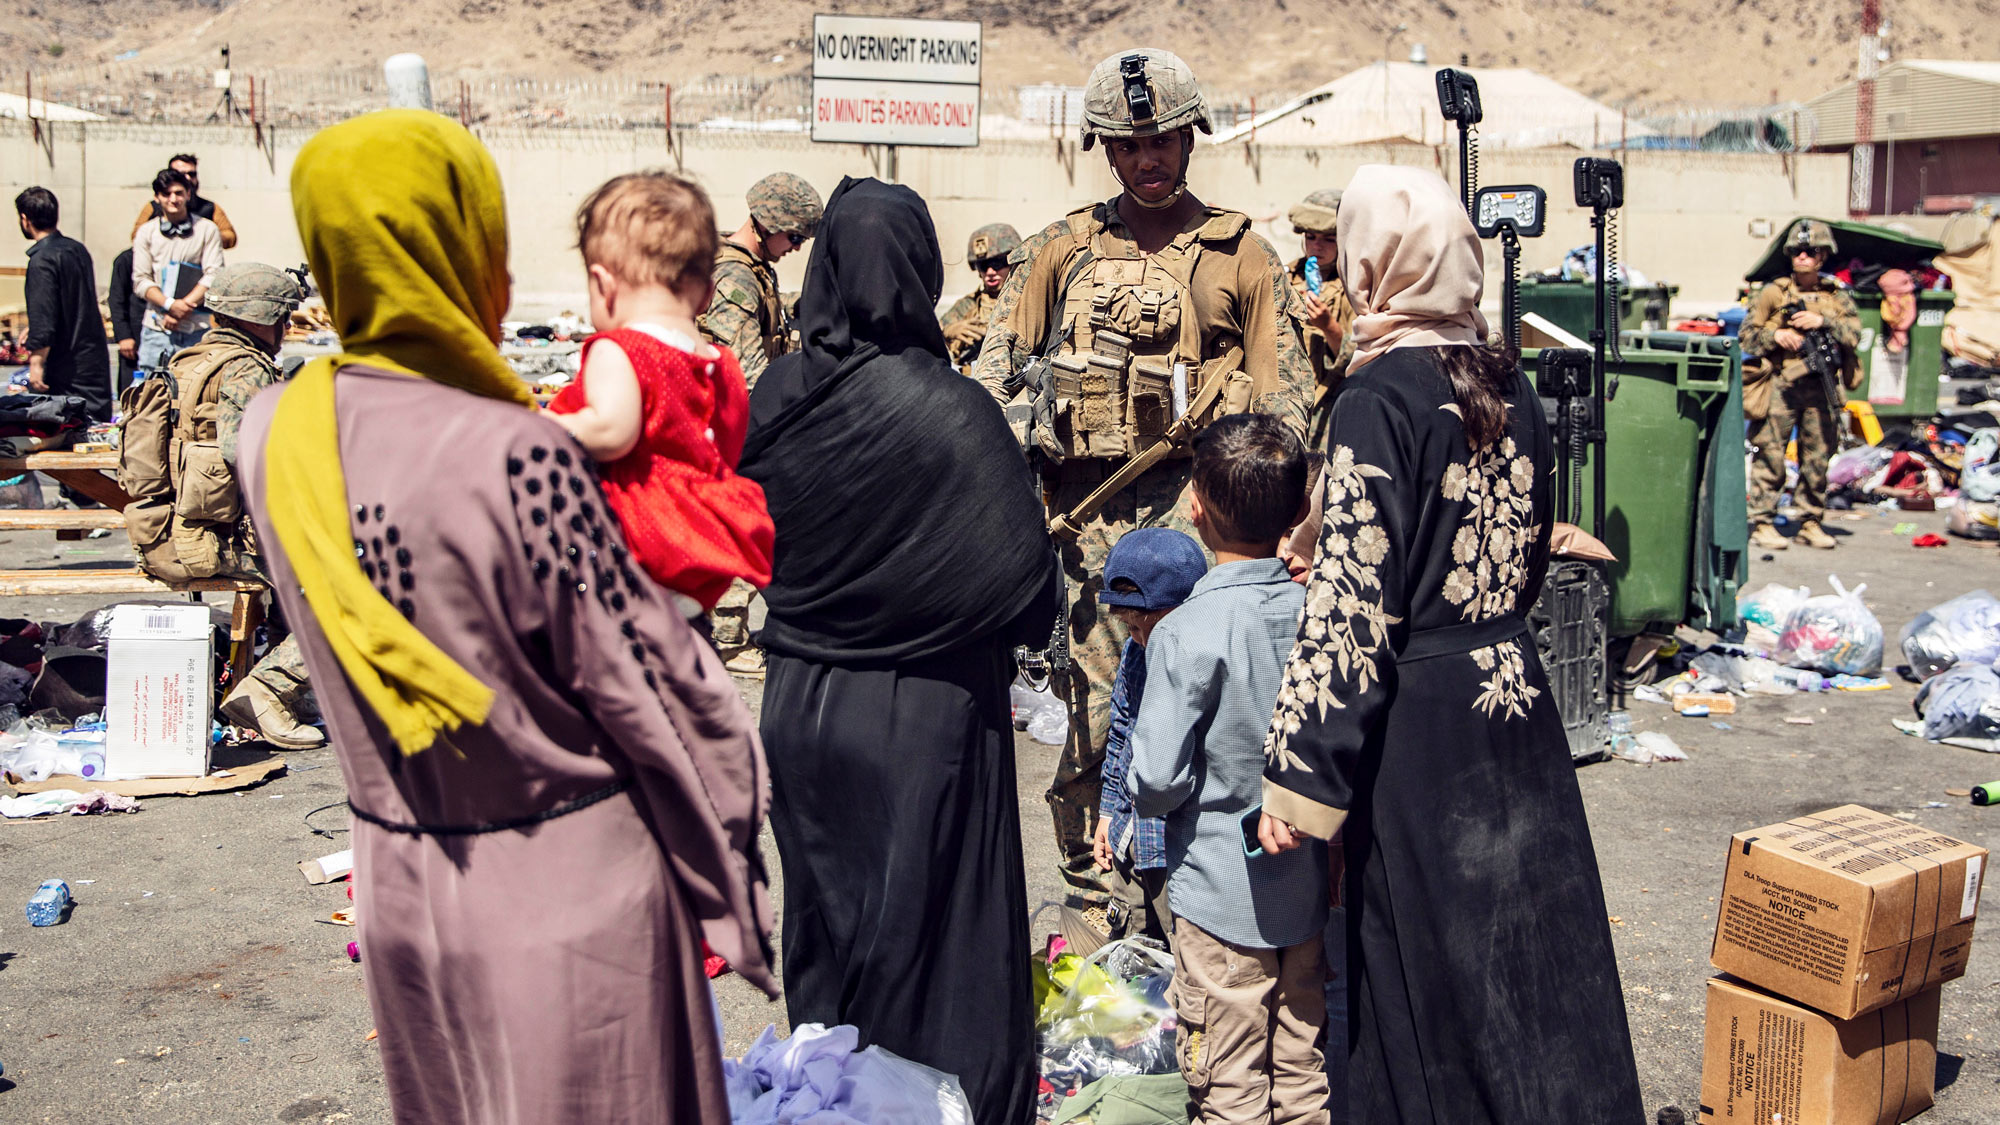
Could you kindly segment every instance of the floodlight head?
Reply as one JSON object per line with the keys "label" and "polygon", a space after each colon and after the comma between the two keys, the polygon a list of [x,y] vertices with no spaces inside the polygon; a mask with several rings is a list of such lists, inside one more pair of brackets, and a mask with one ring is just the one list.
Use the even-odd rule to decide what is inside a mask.
{"label": "floodlight head", "polygon": [[1474,227],[1481,238],[1491,238],[1511,229],[1517,237],[1528,238],[1539,237],[1543,232],[1546,213],[1546,194],[1542,188],[1531,185],[1482,187],[1476,192],[1472,216]]}

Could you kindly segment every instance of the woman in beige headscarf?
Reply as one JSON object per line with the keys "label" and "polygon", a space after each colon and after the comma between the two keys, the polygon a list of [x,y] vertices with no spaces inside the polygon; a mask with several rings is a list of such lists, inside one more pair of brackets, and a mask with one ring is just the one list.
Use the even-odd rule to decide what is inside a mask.
{"label": "woman in beige headscarf", "polygon": [[1345,191],[1338,221],[1341,272],[1356,307],[1354,358],[1334,406],[1319,536],[1307,580],[1307,606],[1267,743],[1263,846],[1283,851],[1304,836],[1345,839],[1349,1040],[1346,1120],[1369,1123],[1570,1121],[1638,1122],[1642,1107],[1596,863],[1562,725],[1523,615],[1537,598],[1549,556],[1551,443],[1538,401],[1511,354],[1491,345],[1478,306],[1484,280],[1480,243],[1449,187],[1429,171],[1368,165]]}

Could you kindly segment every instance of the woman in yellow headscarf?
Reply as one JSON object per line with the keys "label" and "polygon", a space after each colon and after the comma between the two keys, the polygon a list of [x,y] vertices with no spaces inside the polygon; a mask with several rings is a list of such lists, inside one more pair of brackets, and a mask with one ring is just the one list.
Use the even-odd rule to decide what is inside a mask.
{"label": "woman in yellow headscarf", "polygon": [[560,428],[538,415],[495,344],[510,294],[502,187],[492,157],[460,126],[429,112],[393,109],[324,129],[298,153],[291,185],[302,241],[347,354],[317,361],[252,403],[243,426],[239,468],[286,616],[294,622],[350,790],[362,946],[392,1104],[398,1122],[727,1121],[716,1032],[698,950],[703,938],[751,981],[775,993],[766,958],[769,915],[755,842],[765,811],[765,767],[748,712],[717,658],[630,559],[583,455]]}

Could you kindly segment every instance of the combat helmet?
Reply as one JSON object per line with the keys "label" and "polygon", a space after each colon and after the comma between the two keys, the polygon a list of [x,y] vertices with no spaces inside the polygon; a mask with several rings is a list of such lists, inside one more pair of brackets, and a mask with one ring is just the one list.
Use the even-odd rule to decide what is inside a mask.
{"label": "combat helmet", "polygon": [[1108,57],[1093,68],[1085,88],[1081,134],[1082,148],[1089,150],[1097,138],[1120,138],[1148,136],[1192,126],[1211,134],[1213,130],[1198,83],[1189,65],[1172,52],[1153,48],[1141,48]]}
{"label": "combat helmet", "polygon": [[1330,234],[1336,231],[1338,211],[1342,196],[1342,190],[1328,188],[1312,192],[1302,201],[1291,208],[1288,216],[1293,226],[1299,230],[1316,234]]}
{"label": "combat helmet", "polygon": [[1821,250],[1830,255],[1837,251],[1837,244],[1831,231],[1825,223],[1814,220],[1801,220],[1793,226],[1786,239],[1785,246],[1788,254],[1795,253],[1801,248]]}
{"label": "combat helmet", "polygon": [[766,176],[751,187],[746,196],[750,215],[763,230],[769,233],[794,233],[809,238],[813,236],[824,212],[821,197],[807,181],[792,172],[777,172]]}
{"label": "combat helmet", "polygon": [[980,269],[979,262],[995,258],[1007,258],[1023,243],[1015,227],[1004,223],[996,223],[983,226],[974,231],[968,241],[966,256],[967,265],[975,270]]}
{"label": "combat helmet", "polygon": [[223,266],[212,275],[205,302],[210,311],[241,321],[268,326],[284,323],[305,298],[304,290],[293,275],[284,270],[262,263],[250,262]]}

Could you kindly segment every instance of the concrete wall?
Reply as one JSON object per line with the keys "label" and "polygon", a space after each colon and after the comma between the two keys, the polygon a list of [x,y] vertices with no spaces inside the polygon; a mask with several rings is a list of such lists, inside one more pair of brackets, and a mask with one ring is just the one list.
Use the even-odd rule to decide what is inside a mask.
{"label": "concrete wall", "polygon": [[[44,125],[38,142],[27,123],[0,119],[0,190],[8,198],[31,183],[51,187],[62,201],[64,230],[88,243],[103,272],[123,244],[155,173],[175,151],[200,155],[204,193],[224,205],[242,239],[232,258],[293,265],[303,259],[286,191],[292,160],[309,132],[268,129],[263,147],[241,126]],[[1749,233],[1756,219],[1778,228],[1797,214],[1839,214],[1845,198],[1846,158],[1839,156],[1779,156],[1633,152],[1627,156],[1627,205],[1621,221],[1623,260],[1655,279],[1681,284],[1684,301],[1696,305],[1725,303],[1770,238]],[[582,273],[573,249],[572,211],[588,191],[617,172],[676,164],[661,135],[649,132],[495,128],[481,133],[499,164],[508,193],[518,310],[532,314],[580,304]],[[956,267],[971,229],[991,221],[1011,221],[1025,234],[1092,200],[1107,198],[1117,190],[1100,156],[1052,140],[992,142],[975,149],[902,149],[896,175],[928,199],[949,261]],[[1455,152],[1415,144],[1318,149],[1234,146],[1201,149],[1190,178],[1202,199],[1248,212],[1284,255],[1299,252],[1284,211],[1310,189],[1342,185],[1363,162],[1418,164],[1449,174]],[[683,169],[711,191],[726,228],[741,221],[743,192],[773,169],[795,171],[829,194],[843,175],[881,175],[887,154],[850,145],[814,145],[801,137],[690,133],[680,155]],[[1587,215],[1569,208],[1571,151],[1498,149],[1482,157],[1482,183],[1541,183],[1554,203],[1544,238],[1526,244],[1523,265],[1528,271],[1557,264],[1567,249],[1590,240]],[[802,251],[781,262],[781,280],[796,289],[808,257]],[[947,271],[947,295],[970,288],[970,275],[955,267]],[[1498,242],[1489,244],[1490,263],[1498,269]]]}

